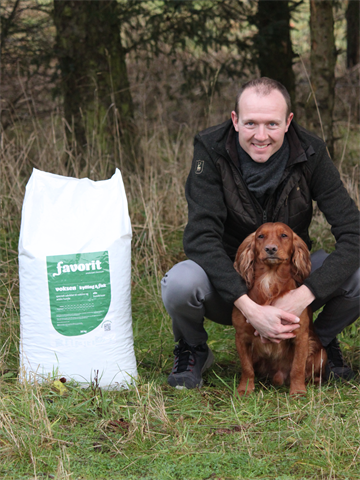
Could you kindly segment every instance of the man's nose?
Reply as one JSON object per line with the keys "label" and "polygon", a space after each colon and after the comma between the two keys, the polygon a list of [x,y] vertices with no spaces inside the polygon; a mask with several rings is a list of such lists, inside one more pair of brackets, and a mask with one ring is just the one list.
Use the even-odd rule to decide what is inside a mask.
{"label": "man's nose", "polygon": [[265,126],[260,124],[257,128],[255,138],[259,141],[264,141],[268,138]]}

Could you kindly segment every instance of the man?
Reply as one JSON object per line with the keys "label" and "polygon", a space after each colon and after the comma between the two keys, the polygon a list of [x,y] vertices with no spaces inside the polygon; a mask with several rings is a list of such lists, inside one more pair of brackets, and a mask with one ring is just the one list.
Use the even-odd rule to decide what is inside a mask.
{"label": "man", "polygon": [[[204,317],[222,324],[230,325],[233,306],[238,308],[255,329],[255,335],[260,335],[263,342],[278,342],[296,336],[300,313],[310,304],[314,311],[324,306],[313,326],[328,354],[327,376],[349,380],[354,377],[353,371],[345,364],[336,336],[359,317],[360,280],[359,257],[359,212],[340,180],[339,174],[328,155],[324,142],[294,122],[289,95],[283,84],[264,77],[246,83],[239,92],[231,120],[201,132],[195,137],[193,162],[185,190],[188,203],[188,222],[184,234],[184,249],[189,259],[174,266],[162,279],[162,293],[164,304],[172,320],[176,345],[174,367],[167,381],[170,385],[179,388],[194,388],[202,385],[202,372],[213,363],[213,355],[206,343],[207,335],[203,325]],[[259,306],[248,297],[245,283],[232,266],[239,244],[263,223],[279,221],[287,224],[312,248],[308,230],[312,217],[312,200],[317,203],[330,225],[336,241],[335,249],[329,256],[322,250],[312,255],[312,273],[299,288],[288,293],[272,306]]]}

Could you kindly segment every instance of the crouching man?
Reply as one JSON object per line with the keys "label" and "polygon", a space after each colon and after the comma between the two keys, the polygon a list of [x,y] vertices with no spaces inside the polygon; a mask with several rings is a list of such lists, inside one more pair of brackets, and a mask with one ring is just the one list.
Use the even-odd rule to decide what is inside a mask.
{"label": "crouching man", "polygon": [[[231,325],[231,314],[234,305],[240,310],[265,342],[278,342],[295,336],[301,312],[310,304],[314,312],[324,306],[314,324],[315,330],[327,352],[326,376],[349,380],[354,377],[354,373],[344,361],[337,337],[342,330],[359,318],[360,271],[359,266],[359,211],[346,190],[322,140],[297,124],[293,119],[289,94],[284,86],[275,80],[264,77],[249,82],[242,86],[236,98],[235,108],[228,121],[199,133],[195,138],[193,164],[186,183],[186,196],[188,204],[188,222],[184,234],[184,247],[188,260],[175,265],[162,279],[162,296],[164,304],[171,318],[176,345],[174,352],[174,367],[168,379],[169,385],[179,388],[193,388],[202,386],[202,372],[213,363],[213,355],[207,344],[208,335],[204,328],[204,317],[221,324]],[[309,232],[313,211],[313,200],[325,215],[336,241],[335,250],[329,255],[322,250],[312,253],[312,272],[301,287],[288,293],[269,308],[257,305],[248,297],[245,283],[235,270],[233,264],[237,248],[246,237],[265,222],[282,222],[288,225],[311,247]]]}

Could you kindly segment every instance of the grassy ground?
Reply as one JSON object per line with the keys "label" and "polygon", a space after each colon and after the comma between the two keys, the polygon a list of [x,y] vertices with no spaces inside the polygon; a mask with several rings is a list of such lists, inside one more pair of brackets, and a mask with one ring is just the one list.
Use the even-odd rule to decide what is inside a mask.
{"label": "grassy ground", "polygon": [[[310,387],[305,398],[289,399],[288,389],[259,384],[252,398],[240,399],[236,394],[240,367],[235,350],[233,328],[207,323],[210,341],[217,363],[205,374],[205,385],[201,390],[177,391],[166,385],[166,378],[172,366],[172,344],[170,323],[160,304],[159,296],[154,297],[147,277],[133,289],[135,349],[138,363],[139,379],[134,387],[120,392],[107,392],[95,387],[84,389],[69,383],[62,395],[52,382],[34,386],[18,383],[16,377],[16,345],[11,345],[7,360],[11,366],[0,379],[0,478],[17,480],[50,478],[63,479],[246,479],[253,478],[276,479],[359,479],[360,389],[358,385],[326,385],[321,388]],[[17,320],[14,316],[13,337],[16,340]],[[357,364],[359,351],[354,347],[352,353]],[[343,340],[351,339],[351,332],[346,333]]]}

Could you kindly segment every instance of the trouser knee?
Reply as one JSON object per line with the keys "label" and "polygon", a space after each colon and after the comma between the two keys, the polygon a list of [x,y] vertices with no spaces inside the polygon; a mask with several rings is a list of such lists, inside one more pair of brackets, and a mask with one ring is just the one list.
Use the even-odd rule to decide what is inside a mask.
{"label": "trouser knee", "polygon": [[217,323],[227,325],[231,325],[231,313],[234,306],[225,302],[215,290],[204,270],[197,264],[191,260],[187,260],[176,265],[165,275],[161,282],[162,292],[162,298],[166,309],[172,319],[173,330],[175,342],[182,338],[190,345],[197,345],[206,342],[208,337],[203,325],[205,317]]}
{"label": "trouser knee", "polygon": [[359,318],[360,314],[360,269],[353,273],[333,295],[325,301],[317,300],[314,301],[312,307],[314,311],[323,306],[325,306],[318,316],[314,324],[315,330],[324,346],[326,346],[340,333]]}
{"label": "trouser knee", "polygon": [[161,282],[162,299],[165,307],[170,316],[180,310],[184,315],[187,309],[189,315],[194,308],[201,305],[204,287],[203,287],[208,281],[206,274],[201,267],[191,260],[188,260],[177,264],[166,273]]}

